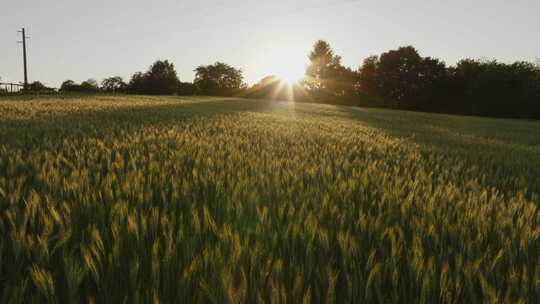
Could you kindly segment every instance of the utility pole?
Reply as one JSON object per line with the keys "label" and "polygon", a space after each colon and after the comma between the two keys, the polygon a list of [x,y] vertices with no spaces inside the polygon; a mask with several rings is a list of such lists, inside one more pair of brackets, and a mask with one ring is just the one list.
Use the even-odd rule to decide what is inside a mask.
{"label": "utility pole", "polygon": [[23,52],[24,72],[24,89],[26,90],[28,87],[28,81],[27,62],[26,42],[26,39],[30,38],[28,37],[26,37],[25,30],[23,27],[21,31],[18,31],[22,33],[22,41],[19,43],[22,43],[23,48]]}

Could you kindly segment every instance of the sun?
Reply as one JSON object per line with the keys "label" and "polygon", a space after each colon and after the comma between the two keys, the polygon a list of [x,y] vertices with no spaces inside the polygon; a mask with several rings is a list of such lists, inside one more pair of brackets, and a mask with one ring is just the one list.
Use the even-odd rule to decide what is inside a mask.
{"label": "sun", "polygon": [[303,48],[295,43],[290,41],[274,41],[271,45],[263,48],[258,56],[254,58],[257,61],[252,66],[258,66],[265,75],[270,75],[274,76],[283,82],[283,85],[293,86],[305,77],[306,68],[308,64],[307,57]]}
{"label": "sun", "polygon": [[276,72],[276,76],[290,85],[296,84],[297,83],[305,77],[305,69],[303,66],[299,65],[290,65],[288,66],[284,66]]}

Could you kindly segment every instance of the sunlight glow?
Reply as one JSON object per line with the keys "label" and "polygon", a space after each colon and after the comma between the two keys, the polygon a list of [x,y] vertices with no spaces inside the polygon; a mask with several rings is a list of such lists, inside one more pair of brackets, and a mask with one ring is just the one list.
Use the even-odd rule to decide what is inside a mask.
{"label": "sunlight glow", "polygon": [[305,70],[303,66],[297,66],[292,65],[290,66],[285,66],[279,71],[276,74],[277,77],[286,82],[290,85],[294,85],[295,84],[304,78],[304,76]]}
{"label": "sunlight glow", "polygon": [[259,60],[263,59],[263,62],[257,63],[254,65],[260,65],[260,69],[267,75],[273,75],[291,85],[293,85],[304,78],[306,67],[308,63],[306,54],[302,47],[295,45],[293,42],[287,41],[285,42],[275,42],[275,45],[265,48],[258,59]]}

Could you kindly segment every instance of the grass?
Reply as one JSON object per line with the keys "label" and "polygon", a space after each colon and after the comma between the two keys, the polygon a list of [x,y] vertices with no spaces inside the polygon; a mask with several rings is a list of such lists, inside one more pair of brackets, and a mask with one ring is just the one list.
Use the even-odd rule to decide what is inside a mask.
{"label": "grass", "polygon": [[80,302],[117,303],[181,302],[194,303],[357,303],[368,302],[391,303],[536,303],[540,301],[540,123],[332,106],[212,98],[100,97],[0,101],[0,303]]}

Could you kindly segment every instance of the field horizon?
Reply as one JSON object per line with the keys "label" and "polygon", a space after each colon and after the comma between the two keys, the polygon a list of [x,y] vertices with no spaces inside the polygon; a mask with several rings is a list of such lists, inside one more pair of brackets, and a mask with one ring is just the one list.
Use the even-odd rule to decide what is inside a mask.
{"label": "field horizon", "polygon": [[284,102],[222,97],[120,96],[101,95],[82,97],[50,97],[27,100],[0,98],[0,282],[0,301],[4,303],[48,302],[85,302],[308,303],[393,303],[416,302],[421,303],[540,302],[540,121],[465,116],[306,103]]}

